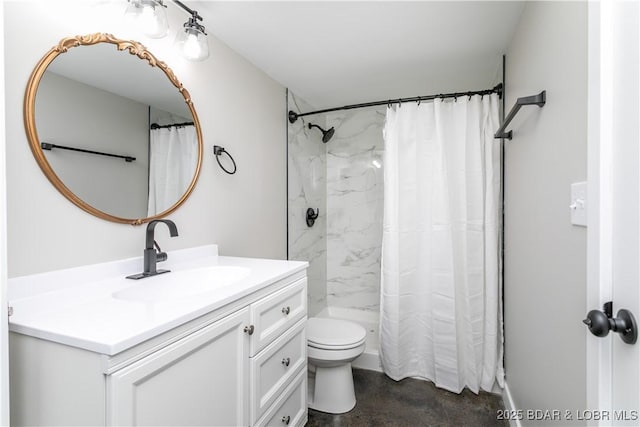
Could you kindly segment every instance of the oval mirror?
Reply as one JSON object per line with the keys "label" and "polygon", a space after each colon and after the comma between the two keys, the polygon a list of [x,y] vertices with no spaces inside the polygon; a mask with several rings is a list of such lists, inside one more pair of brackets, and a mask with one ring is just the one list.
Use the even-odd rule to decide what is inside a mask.
{"label": "oval mirror", "polygon": [[121,223],[140,224],[170,214],[186,200],[196,184],[202,160],[203,145],[200,124],[189,94],[171,70],[138,42],[118,39],[109,34],[98,33],[63,39],[42,58],[30,76],[25,96],[24,115],[27,138],[36,161],[50,182],[68,199],[82,209],[102,219]]}

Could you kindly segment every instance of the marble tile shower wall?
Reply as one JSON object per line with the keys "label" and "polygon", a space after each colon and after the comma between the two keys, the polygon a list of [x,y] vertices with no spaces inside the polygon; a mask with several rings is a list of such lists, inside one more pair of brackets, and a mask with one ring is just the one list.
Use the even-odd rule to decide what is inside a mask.
{"label": "marble tile shower wall", "polygon": [[326,185],[328,218],[327,223],[327,306],[379,313],[383,202],[383,169],[382,158],[384,145],[382,132],[385,119],[385,108],[341,111],[327,114],[326,128],[335,127],[335,135],[326,146]]}
{"label": "marble tile shower wall", "polygon": [[[382,133],[385,117],[384,107],[378,109],[356,110],[304,117],[288,127],[288,148],[289,258],[293,260],[307,260],[310,264],[308,271],[309,315],[314,316],[326,307],[352,309],[378,314],[379,308],[383,197]],[[315,109],[289,91],[289,108],[300,113]],[[337,131],[327,144],[322,144],[320,131],[306,127],[311,122],[327,129],[333,126]],[[306,227],[305,214],[309,207],[320,209],[320,214],[313,228]]]}
{"label": "marble tile shower wall", "polygon": [[[315,129],[308,129],[307,124],[310,121],[306,118],[301,118],[288,126],[288,233],[289,259],[308,261],[308,308],[309,316],[314,316],[327,306],[326,245],[326,228],[327,209],[326,184],[326,148],[321,139],[321,133]],[[288,108],[301,113],[314,109],[289,91],[288,98]],[[306,210],[310,207],[321,211],[313,227],[308,227],[306,223]],[[313,116],[311,122],[324,126],[324,116]]]}

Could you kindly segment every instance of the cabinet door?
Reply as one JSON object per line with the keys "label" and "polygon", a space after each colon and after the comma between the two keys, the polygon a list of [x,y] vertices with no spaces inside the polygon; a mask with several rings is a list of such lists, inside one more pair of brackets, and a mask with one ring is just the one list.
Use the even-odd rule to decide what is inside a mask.
{"label": "cabinet door", "polygon": [[149,426],[153,425],[190,426],[205,425],[238,426],[247,424],[249,408],[248,381],[248,336],[243,330],[249,322],[249,309],[245,308],[208,326],[161,350],[107,377],[107,425]]}

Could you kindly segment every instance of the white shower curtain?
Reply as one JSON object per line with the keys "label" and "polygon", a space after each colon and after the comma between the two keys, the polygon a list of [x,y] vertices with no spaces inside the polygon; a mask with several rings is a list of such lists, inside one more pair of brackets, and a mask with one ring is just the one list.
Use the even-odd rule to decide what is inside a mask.
{"label": "white shower curtain", "polygon": [[194,126],[185,126],[181,127],[150,129],[150,152],[149,185],[148,215],[152,216],[167,210],[177,202],[186,191],[193,178],[198,156],[196,130]]}
{"label": "white shower curtain", "polygon": [[395,380],[410,377],[420,377],[433,381],[437,386],[457,393],[466,387],[476,393],[481,389],[491,391],[495,381],[503,387],[503,335],[500,260],[500,144],[493,136],[498,127],[498,95],[461,97],[454,102],[437,99],[431,103],[410,103],[388,109],[384,131],[384,209],[380,337],[380,351],[384,372]]}

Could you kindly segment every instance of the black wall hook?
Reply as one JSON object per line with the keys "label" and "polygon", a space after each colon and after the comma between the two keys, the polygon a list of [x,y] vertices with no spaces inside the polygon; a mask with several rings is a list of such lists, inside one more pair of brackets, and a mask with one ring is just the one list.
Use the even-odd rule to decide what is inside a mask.
{"label": "black wall hook", "polygon": [[312,227],[314,224],[319,215],[319,208],[317,208],[315,212],[313,208],[308,208],[306,212],[306,222],[308,226],[308,227]]}

